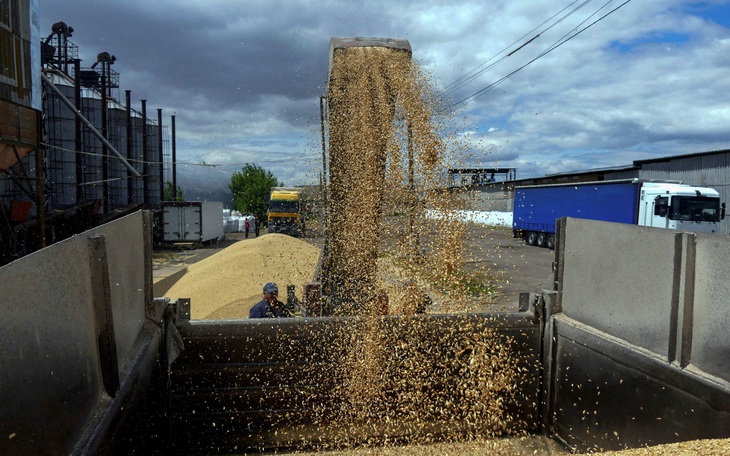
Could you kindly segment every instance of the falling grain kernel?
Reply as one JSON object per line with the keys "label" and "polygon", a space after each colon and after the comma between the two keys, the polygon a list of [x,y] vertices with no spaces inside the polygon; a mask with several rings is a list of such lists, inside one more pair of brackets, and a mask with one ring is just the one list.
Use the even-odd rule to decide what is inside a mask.
{"label": "falling grain kernel", "polygon": [[[337,336],[322,333],[323,349],[336,353],[341,361],[328,369],[314,363],[308,366],[311,384],[335,385],[328,391],[313,390],[307,400],[317,404],[318,394],[330,399],[313,406],[313,422],[323,427],[307,444],[333,450],[332,455],[431,455],[440,454],[483,455],[559,454],[563,449],[546,437],[499,438],[519,431],[518,422],[505,411],[505,402],[526,370],[518,368],[508,341],[502,344],[491,329],[475,328],[472,320],[464,319],[462,328],[443,328],[440,320],[419,318],[418,298],[425,291],[431,302],[425,313],[465,313],[474,302],[464,290],[476,281],[464,272],[465,259],[463,242],[466,225],[455,215],[469,203],[441,190],[443,183],[437,176],[446,147],[431,116],[428,93],[417,66],[401,51],[377,48],[352,48],[337,53],[328,94],[330,143],[329,226],[332,235],[325,267],[339,314],[360,316],[346,321]],[[171,297],[193,297],[193,318],[242,318],[260,297],[262,284],[270,280],[298,284],[312,281],[319,250],[302,241],[279,235],[266,235],[225,250],[226,256],[211,256],[210,270],[191,266],[187,277],[198,289],[183,281]],[[396,319],[382,318],[372,304],[383,291],[387,292],[389,313],[408,317]],[[255,242],[267,242],[267,261],[281,260],[278,266],[256,260]],[[220,276],[220,270],[247,274],[248,279],[230,274],[223,283],[205,282],[208,274]],[[425,216],[427,210],[436,210],[445,217],[436,225]],[[729,448],[727,441],[706,441],[706,449]],[[414,160],[411,174],[407,147],[409,140]],[[218,290],[230,293],[225,299],[211,294]],[[709,451],[697,454],[727,454]],[[298,270],[284,269],[297,264]]]}

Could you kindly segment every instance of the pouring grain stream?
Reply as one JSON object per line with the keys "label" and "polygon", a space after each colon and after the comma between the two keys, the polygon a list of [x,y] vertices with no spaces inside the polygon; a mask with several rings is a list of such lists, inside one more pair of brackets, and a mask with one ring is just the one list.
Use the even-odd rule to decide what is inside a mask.
{"label": "pouring grain stream", "polygon": [[[503,396],[511,394],[519,376],[508,345],[500,343],[491,330],[472,330],[468,319],[452,329],[437,328],[441,320],[412,318],[383,319],[367,307],[377,293],[387,289],[393,302],[390,310],[412,314],[408,296],[419,270],[431,274],[418,278],[422,284],[451,282],[458,270],[460,229],[456,220],[440,224],[440,232],[427,244],[417,244],[416,232],[427,227],[418,223],[425,204],[447,212],[453,200],[433,190],[439,183],[435,176],[442,146],[429,117],[429,111],[419,76],[408,55],[391,49],[355,48],[339,55],[334,70],[341,99],[331,100],[330,135],[335,146],[331,156],[330,210],[333,235],[328,265],[339,290],[333,299],[344,299],[341,314],[355,314],[359,317],[345,320],[343,336],[320,349],[342,353],[341,362],[326,372],[318,365],[311,365],[312,385],[322,376],[336,385],[333,391],[313,392],[338,398],[319,411],[322,423],[339,423],[336,428],[322,429],[321,435],[328,435],[327,448],[404,443],[430,443],[435,440],[460,440],[523,432],[505,414]],[[272,234],[238,243],[188,269],[187,273],[167,294],[171,297],[190,297],[193,319],[244,318],[258,298],[264,282],[301,284],[312,280],[319,251],[300,240]],[[393,224],[395,232],[383,233],[384,201],[390,203],[389,212],[404,210],[410,212],[412,224]],[[388,274],[378,274],[378,263],[382,264],[381,235],[397,240],[387,255],[399,265],[387,267]],[[406,143],[415,159],[410,171],[401,150]],[[416,203],[414,189],[429,197]],[[446,377],[452,386],[445,390],[440,386]],[[409,119],[406,133],[402,119]]]}
{"label": "pouring grain stream", "polygon": [[[382,292],[388,290],[389,312],[410,315],[419,307],[410,301],[418,282],[456,291],[454,301],[463,295],[458,277],[462,272],[463,222],[448,216],[427,244],[421,242],[419,231],[427,229],[423,215],[427,207],[448,214],[461,207],[460,201],[448,192],[442,192],[443,182],[438,178],[445,146],[433,121],[429,86],[409,53],[399,49],[363,45],[334,51],[328,89],[330,178],[328,200],[329,245],[325,257],[323,278],[334,315],[358,316],[347,321],[348,329],[326,349],[342,355],[340,363],[327,373],[313,367],[312,376],[322,375],[337,379],[330,394],[339,399],[323,408],[324,422],[342,423],[341,431],[328,429],[328,444],[334,447],[470,439],[522,433],[524,428],[507,416],[504,406],[520,379],[509,341],[500,340],[489,328],[471,328],[473,321],[464,318],[461,326],[444,325],[443,320],[413,317],[381,319]],[[381,282],[383,255],[396,265],[388,283]],[[400,213],[408,216],[392,226],[383,223],[386,216],[399,218]],[[381,249],[384,238],[392,241],[387,253]],[[450,386],[443,389],[444,378]]]}
{"label": "pouring grain stream", "polygon": [[[328,217],[330,238],[329,249],[325,257],[324,287],[331,293],[336,314],[358,314],[371,312],[366,307],[376,301],[381,287],[376,283],[379,248],[384,237],[393,236],[398,239],[394,249],[400,257],[410,254],[413,261],[427,250],[418,251],[417,217],[422,221],[424,206],[435,206],[441,210],[444,196],[436,193],[442,181],[437,177],[444,146],[433,121],[431,101],[427,84],[417,65],[412,63],[410,53],[399,49],[366,46],[341,49],[334,52],[328,91],[330,176]],[[409,222],[399,233],[384,233],[383,217],[397,213],[408,214]],[[445,256],[458,254],[458,242],[454,242],[451,249],[439,249],[433,244],[430,251],[442,254],[439,261],[425,261],[431,265],[444,265],[453,263]],[[437,240],[454,240],[454,231],[444,231]]]}

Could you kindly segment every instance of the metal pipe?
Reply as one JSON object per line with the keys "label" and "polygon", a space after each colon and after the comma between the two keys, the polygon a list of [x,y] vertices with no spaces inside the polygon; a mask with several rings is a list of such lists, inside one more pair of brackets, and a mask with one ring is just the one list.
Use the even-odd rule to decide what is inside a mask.
{"label": "metal pipe", "polygon": [[[75,201],[78,203],[84,199],[84,189],[79,183],[83,182],[83,168],[84,156],[81,154],[76,154],[75,159],[75,172],[76,176]],[[80,59],[74,59],[74,87],[75,107],[80,113],[82,109],[81,98],[80,69]],[[83,141],[80,117],[76,115],[74,124],[75,138],[75,147],[76,151],[81,151],[83,147]]]}
{"label": "metal pipe", "polygon": [[322,172],[322,186],[321,190],[322,194],[322,204],[326,209],[327,201],[327,172],[326,149],[325,121],[325,106],[324,102],[326,97],[324,96],[320,96],[320,112],[321,130],[322,152],[323,169]]}
{"label": "metal pipe", "polygon": [[37,139],[41,139],[43,145],[37,143],[35,160],[36,184],[36,197],[37,211],[39,226],[39,241],[38,245],[39,249],[47,247],[46,238],[47,231],[46,214],[46,203],[45,182],[44,155],[46,155],[46,145],[49,141],[48,134],[48,128],[46,124],[47,117],[50,110],[49,107],[48,92],[41,87],[42,107],[40,112],[36,118],[36,130],[39,136]]}
{"label": "metal pipe", "polygon": [[54,92],[61,100],[77,117],[98,139],[108,147],[129,170],[133,174],[140,178],[140,174],[128,162],[109,142],[93,125],[89,120],[85,118],[81,112],[77,110],[73,103],[70,102],[48,77],[43,73],[41,73],[41,78]]}
{"label": "metal pipe", "polygon": [[[323,166],[320,189],[321,195],[321,202],[322,206],[321,210],[324,229],[324,241],[323,252],[318,262],[318,268],[319,272],[314,278],[323,284],[323,290],[328,290],[329,285],[327,281],[328,270],[327,268],[328,262],[327,258],[329,254],[329,238],[330,228],[327,188],[327,164],[325,122],[325,106],[326,96],[320,96],[320,113],[321,129],[322,151],[322,162]],[[320,314],[322,309],[320,307]]]}
{"label": "metal pipe", "polygon": [[158,107],[157,111],[158,115],[158,152],[160,167],[159,171],[160,181],[160,201],[164,201],[164,189],[165,185],[164,178],[164,163],[163,146],[163,142],[162,109]]}
{"label": "metal pipe", "polygon": [[171,118],[171,125],[172,157],[172,186],[174,194],[174,201],[177,201],[179,196],[177,190],[177,184],[176,161],[176,129],[175,114]]}
{"label": "metal pipe", "polygon": [[[131,90],[127,89],[125,90],[126,128],[126,147],[127,157],[132,157],[133,153],[132,119],[131,114]],[[128,205],[134,204],[134,178],[130,175],[127,180],[128,194],[127,199]]]}
{"label": "metal pipe", "polygon": [[146,99],[141,99],[142,129],[142,146],[143,168],[143,185],[144,203],[150,206],[150,166],[148,154],[147,133],[147,118]]}
{"label": "metal pipe", "polygon": [[[108,183],[109,173],[108,147],[104,144],[102,144],[102,213],[108,213],[110,210],[110,187]],[[106,138],[108,136],[107,103],[107,78],[106,74],[102,74],[101,79],[101,112],[102,136]]]}
{"label": "metal pipe", "polygon": [[[46,202],[45,196],[44,173],[43,157],[41,156],[43,148],[40,145],[36,147],[35,154],[36,180],[36,197],[39,225],[39,242],[38,247],[42,249],[46,247],[46,212],[45,208]],[[36,125],[38,132],[46,130],[42,129],[40,116],[37,116]],[[46,138],[44,138],[44,144],[47,144]]]}
{"label": "metal pipe", "polygon": [[411,253],[414,255],[418,254],[420,247],[420,239],[419,234],[415,229],[415,220],[418,200],[415,187],[414,164],[413,141],[413,131],[411,121],[407,119],[407,144],[408,166],[408,176],[409,210],[409,223],[408,227],[409,245],[411,249]]}

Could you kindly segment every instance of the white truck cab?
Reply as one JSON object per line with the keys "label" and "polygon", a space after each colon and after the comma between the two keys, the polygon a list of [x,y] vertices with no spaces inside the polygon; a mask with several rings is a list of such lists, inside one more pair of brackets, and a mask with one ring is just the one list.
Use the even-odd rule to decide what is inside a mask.
{"label": "white truck cab", "polygon": [[638,225],[667,228],[675,230],[710,233],[716,233],[719,229],[719,223],[725,216],[725,203],[721,203],[719,193],[712,188],[698,187],[677,183],[665,183],[643,182],[641,189],[638,219]]}

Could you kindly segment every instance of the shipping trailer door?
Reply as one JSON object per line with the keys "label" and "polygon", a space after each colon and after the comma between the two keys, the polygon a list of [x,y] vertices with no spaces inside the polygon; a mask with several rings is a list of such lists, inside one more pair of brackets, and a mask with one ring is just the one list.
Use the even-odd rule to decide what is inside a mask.
{"label": "shipping trailer door", "polygon": [[166,242],[199,242],[201,239],[201,209],[199,205],[171,205],[164,207],[163,212],[164,234],[162,239]]}
{"label": "shipping trailer door", "polygon": [[179,240],[180,236],[180,230],[182,215],[181,207],[175,206],[163,206],[163,242],[175,242]]}

